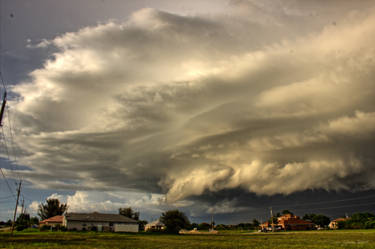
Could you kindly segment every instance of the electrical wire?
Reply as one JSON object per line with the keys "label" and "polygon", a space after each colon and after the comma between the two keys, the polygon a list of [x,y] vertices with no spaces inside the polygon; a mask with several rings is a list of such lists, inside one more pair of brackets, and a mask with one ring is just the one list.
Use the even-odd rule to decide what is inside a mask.
{"label": "electrical wire", "polygon": [[13,198],[13,195],[9,195],[11,196],[6,196],[0,197],[0,200],[8,199]]}
{"label": "electrical wire", "polygon": [[315,205],[324,204],[333,203],[349,201],[354,200],[367,199],[375,197],[375,195],[370,195],[368,196],[358,197],[342,199],[329,201],[328,201],[310,202],[297,204],[291,205],[286,204],[282,204],[270,205],[273,207],[286,207],[284,206],[293,207],[304,206]]}
{"label": "electrical wire", "polygon": [[[14,159],[15,165],[18,165],[18,157],[17,153],[19,153],[18,147],[15,145],[14,138],[14,133],[13,131],[11,119],[10,112],[9,108],[7,106],[6,111],[7,114],[6,117],[8,121],[9,130],[10,136],[10,142],[13,153],[13,157]],[[17,169],[15,169],[15,167],[12,163],[13,169],[15,171],[18,177],[18,180],[21,181],[23,180],[23,177],[22,177]]]}
{"label": "electrical wire", "polygon": [[11,187],[10,186],[10,185],[7,178],[6,177],[1,167],[0,170],[0,171],[3,177],[10,192],[13,196],[14,200],[16,197]]}

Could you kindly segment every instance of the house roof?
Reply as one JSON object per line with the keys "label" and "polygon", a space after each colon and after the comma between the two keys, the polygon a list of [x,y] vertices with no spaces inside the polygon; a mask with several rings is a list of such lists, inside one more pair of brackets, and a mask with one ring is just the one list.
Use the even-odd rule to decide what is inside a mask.
{"label": "house roof", "polygon": [[40,221],[39,223],[43,224],[46,223],[62,223],[63,221],[63,216],[56,216]]}
{"label": "house roof", "polygon": [[132,223],[137,223],[137,221],[119,214],[109,214],[93,212],[94,213],[67,213],[65,216],[68,222],[69,221],[75,221],[94,222],[111,222]]}
{"label": "house roof", "polygon": [[349,219],[350,218],[338,218],[333,220],[330,222],[334,222],[345,221]]}
{"label": "house roof", "polygon": [[298,224],[303,225],[301,224],[307,225],[311,225],[315,224],[309,221],[298,219],[289,219],[287,220],[282,220],[281,222],[285,224],[293,225],[294,224]]}

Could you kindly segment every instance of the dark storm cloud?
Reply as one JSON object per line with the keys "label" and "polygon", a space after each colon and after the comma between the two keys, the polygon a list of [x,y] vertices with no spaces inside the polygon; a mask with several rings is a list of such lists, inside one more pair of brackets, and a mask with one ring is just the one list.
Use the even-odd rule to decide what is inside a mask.
{"label": "dark storm cloud", "polygon": [[[282,1],[283,9],[272,3],[248,1],[233,1],[230,14],[207,17],[197,16],[180,16],[151,9],[144,9],[135,13],[124,23],[108,23],[59,36],[48,42],[50,46],[55,46],[58,52],[40,68],[31,73],[32,80],[15,86],[13,91],[21,96],[16,102],[17,143],[24,154],[20,162],[31,167],[32,171],[25,173],[25,178],[40,187],[87,189],[128,189],[165,194],[170,203],[202,195],[207,197],[207,193],[221,193],[235,189],[260,195],[291,194],[314,189],[335,190],[373,189],[374,156],[369,148],[373,147],[375,135],[374,77],[375,52],[373,48],[375,34],[375,16],[370,14],[367,2],[354,12],[350,10],[350,4],[344,4],[341,14],[324,4],[310,7],[327,20],[331,19],[341,25],[309,20],[306,5],[293,1]],[[226,195],[213,210],[242,211],[241,199],[229,203],[230,198]],[[298,20],[306,26],[302,31],[298,25],[291,25]],[[261,10],[252,17],[253,9]],[[249,6],[239,10],[238,5]]]}

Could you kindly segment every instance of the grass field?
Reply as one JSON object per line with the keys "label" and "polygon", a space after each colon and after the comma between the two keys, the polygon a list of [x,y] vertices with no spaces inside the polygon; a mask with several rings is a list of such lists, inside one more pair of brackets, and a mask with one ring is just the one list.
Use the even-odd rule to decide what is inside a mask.
{"label": "grass field", "polygon": [[314,248],[375,248],[375,230],[346,230],[342,231],[322,231],[300,232],[260,233],[224,233],[217,235],[185,235],[135,234],[92,233],[66,232],[18,232],[12,237],[7,233],[4,232],[0,233],[0,248],[109,248],[113,249],[118,248],[222,248],[276,248],[280,249],[287,248],[301,248],[305,249]]}

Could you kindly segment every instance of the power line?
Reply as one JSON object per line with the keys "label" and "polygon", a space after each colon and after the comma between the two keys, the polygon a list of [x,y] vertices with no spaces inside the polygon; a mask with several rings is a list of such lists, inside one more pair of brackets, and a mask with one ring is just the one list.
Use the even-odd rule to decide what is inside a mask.
{"label": "power line", "polygon": [[13,195],[8,196],[0,197],[0,200],[8,199],[13,198]]}
{"label": "power line", "polygon": [[274,207],[286,207],[284,206],[293,207],[303,206],[312,205],[324,204],[333,203],[342,202],[354,200],[367,199],[375,197],[375,195],[370,195],[368,196],[359,197],[349,198],[341,199],[337,200],[325,201],[312,202],[302,203],[292,205],[286,204],[281,204],[271,205]]}
{"label": "power line", "polygon": [[318,209],[322,210],[327,209],[335,209],[342,208],[351,207],[366,206],[375,205],[375,202],[370,202],[372,203],[363,204],[347,205],[339,206],[331,207],[315,208],[312,209]]}
{"label": "power line", "polygon": [[[10,112],[9,108],[6,108],[8,122],[10,135],[11,146],[12,148],[14,160],[15,164],[18,165],[18,157],[17,153],[19,153],[18,147],[15,145],[14,138],[14,134],[12,126],[12,124],[10,116]],[[18,170],[17,172],[14,165],[13,169],[16,170],[16,172],[17,175],[19,180],[23,180],[22,176],[20,174]],[[12,165],[13,167],[13,164]]]}
{"label": "power line", "polygon": [[[286,204],[272,205],[272,207],[276,207],[275,206],[287,208],[295,210],[326,210],[344,208],[356,207],[367,206],[375,205],[375,202],[363,203],[359,204],[345,205],[326,207],[305,207],[307,208],[302,207],[301,206],[308,205],[313,205],[322,204],[333,203],[349,201],[359,200],[363,199],[367,199],[375,197],[375,195],[370,195],[368,196],[358,197],[341,199],[339,200],[328,201],[312,202],[302,204],[290,205]],[[262,211],[258,210],[254,212],[244,210],[244,212],[252,214],[250,215],[252,216],[256,216],[267,217],[270,210],[266,210]],[[232,217],[245,216],[243,215],[245,214],[240,212],[235,214],[231,214]],[[202,218],[207,216],[194,216],[194,218]],[[298,206],[300,206],[300,207],[299,209]],[[298,208],[293,208],[296,207]]]}
{"label": "power line", "polygon": [[10,165],[13,171],[16,171],[16,172],[17,175],[20,180],[20,178],[19,173],[15,170],[15,168],[13,164],[9,153],[9,149],[8,148],[6,139],[3,127],[1,127],[2,131],[2,136],[4,143],[4,145],[6,153],[8,160],[10,163]]}
{"label": "power line", "polygon": [[9,161],[11,161],[9,152],[6,140],[6,137],[5,136],[3,127],[1,127],[2,131],[2,136],[4,143],[5,150]]}
{"label": "power line", "polygon": [[13,190],[12,190],[8,181],[1,167],[0,170],[0,171],[5,181],[8,188],[14,199],[15,199],[15,196]]}

